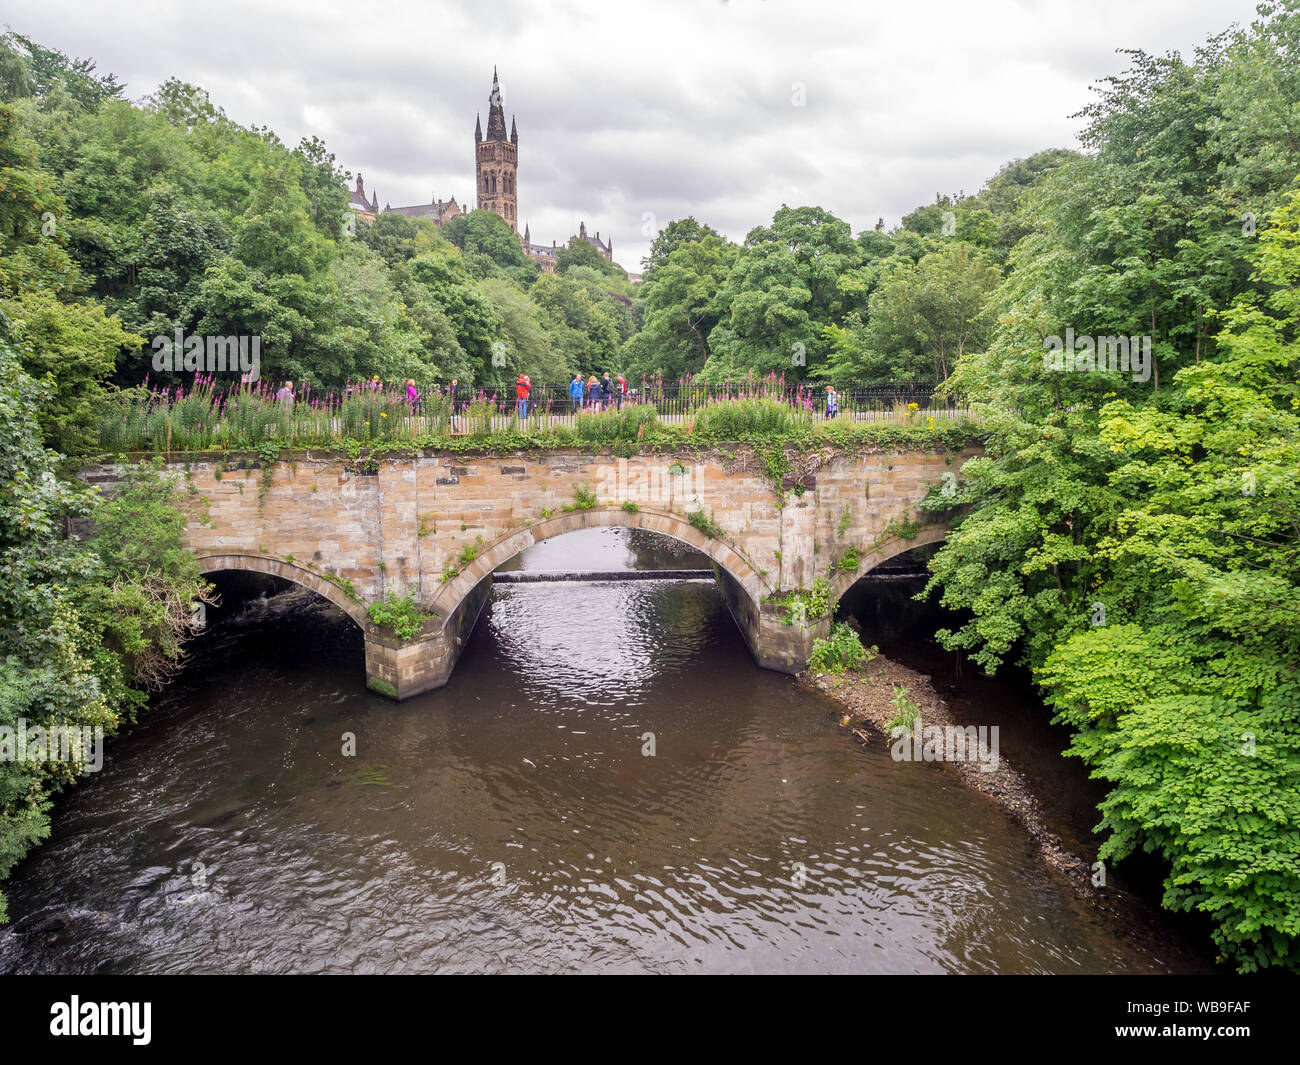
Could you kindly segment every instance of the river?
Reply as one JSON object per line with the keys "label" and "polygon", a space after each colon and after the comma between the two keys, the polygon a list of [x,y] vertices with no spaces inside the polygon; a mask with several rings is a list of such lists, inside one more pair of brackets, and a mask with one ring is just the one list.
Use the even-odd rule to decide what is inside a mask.
{"label": "river", "polygon": [[[892,762],[886,744],[856,745],[838,724],[839,706],[755,665],[715,586],[705,581],[499,584],[446,688],[397,704],[365,690],[361,633],[340,612],[303,591],[236,603],[238,585],[226,585],[227,608],[195,643],[188,667],[133,728],[111,742],[105,769],[59,799],[51,837],[18,868],[8,884],[12,924],[0,933],[0,972],[694,972],[1061,973],[1207,971],[1207,952],[1139,901],[1100,911],[1043,866],[1013,820],[932,764]],[[705,561],[642,532],[596,528],[540,544],[513,565],[542,569],[699,568]]]}

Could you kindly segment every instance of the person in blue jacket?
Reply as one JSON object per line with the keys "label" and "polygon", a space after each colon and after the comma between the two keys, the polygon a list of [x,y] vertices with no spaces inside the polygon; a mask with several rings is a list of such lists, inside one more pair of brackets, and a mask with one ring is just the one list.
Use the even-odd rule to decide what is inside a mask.
{"label": "person in blue jacket", "polygon": [[574,414],[578,413],[583,404],[585,390],[582,378],[581,373],[576,373],[573,380],[570,384],[568,389],[572,402],[572,410]]}
{"label": "person in blue jacket", "polygon": [[601,385],[593,373],[589,378],[587,384],[587,396],[588,406],[593,409],[599,409],[602,393]]}

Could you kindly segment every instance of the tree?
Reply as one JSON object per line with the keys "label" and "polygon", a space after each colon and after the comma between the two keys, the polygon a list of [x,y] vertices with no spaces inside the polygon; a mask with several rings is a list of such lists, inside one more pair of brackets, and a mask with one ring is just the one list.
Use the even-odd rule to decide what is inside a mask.
{"label": "tree", "polygon": [[22,57],[28,78],[10,74],[15,80],[14,90],[25,88],[29,80],[37,96],[46,97],[62,92],[87,109],[93,110],[107,100],[119,98],[124,88],[114,75],[96,75],[94,61],[89,59],[71,59],[60,51],[44,48],[22,35],[10,33],[0,39],[6,49]]}
{"label": "tree", "polygon": [[[425,252],[444,250],[449,246],[450,238],[447,232],[451,222],[440,232],[436,224],[427,219],[412,219],[399,213],[386,211],[377,215],[373,223],[368,224],[358,221],[356,225],[356,236],[359,241],[379,254],[390,267],[396,267]],[[451,221],[463,221],[458,218]]]}
{"label": "tree", "polygon": [[863,348],[895,368],[894,379],[942,382],[964,352],[982,346],[987,338],[989,299],[1001,280],[1000,271],[986,255],[959,241],[950,241],[915,265],[895,263],[869,298],[869,321],[862,336]]}
{"label": "tree", "polygon": [[[119,692],[99,683],[92,665],[93,640],[80,621],[70,593],[85,565],[80,551],[60,534],[66,517],[87,512],[86,492],[56,479],[58,456],[42,447],[37,415],[50,390],[25,373],[3,334],[6,324],[0,315],[0,725],[13,737],[19,727],[47,729],[55,725],[113,729],[118,719],[111,702]],[[49,834],[50,793],[80,776],[81,762],[18,760],[14,752],[0,759],[0,881],[33,846]],[[4,896],[0,893],[0,923],[7,919]]]}
{"label": "tree", "polygon": [[1119,398],[1104,409],[1100,443],[1123,462],[1111,478],[1127,502],[1096,551],[1102,562],[1093,597],[1113,610],[1105,626],[1074,625],[1040,670],[1060,719],[1077,729],[1069,753],[1086,761],[1114,787],[1101,807],[1108,836],[1099,857],[1118,860],[1139,849],[1159,851],[1170,863],[1164,905],[1214,915],[1216,943],[1244,971],[1277,964],[1300,968],[1300,677],[1300,490],[1294,474],[1300,467],[1300,302],[1300,193],[1294,193],[1259,242],[1258,278],[1276,293],[1261,310],[1254,295],[1244,295],[1221,317],[1226,327],[1215,340],[1221,356],[1182,368],[1170,382],[1182,401],[1169,411]]}
{"label": "tree", "polygon": [[562,275],[577,267],[587,267],[612,277],[626,277],[626,272],[608,260],[587,240],[574,233],[566,247],[559,250],[556,257],[556,272]]}
{"label": "tree", "polygon": [[102,306],[93,302],[60,303],[48,292],[29,292],[3,304],[22,354],[23,367],[33,375],[47,380],[53,385],[52,399],[41,408],[41,426],[46,442],[67,454],[81,454],[93,448],[105,393],[104,383],[113,373],[120,352],[138,350],[145,338],[126,331],[118,319],[106,315]]}
{"label": "tree", "polygon": [[457,250],[447,249],[418,255],[406,267],[411,281],[420,286],[434,304],[442,309],[455,330],[457,342],[475,368],[475,379],[494,378],[491,368],[492,344],[499,338],[501,330],[500,321],[490,302],[474,285]]}
{"label": "tree", "polygon": [[[1297,964],[1299,729],[1295,664],[1300,657],[1300,608],[1295,547],[1300,521],[1293,471],[1300,462],[1296,409],[1300,206],[1291,187],[1298,144],[1283,138],[1258,160],[1226,154],[1255,135],[1240,86],[1257,84],[1266,99],[1300,101],[1291,61],[1300,11],[1264,7],[1265,20],[1202,48],[1194,63],[1133,53],[1133,70],[1111,81],[1089,117],[1086,139],[1096,155],[1050,168],[1021,204],[1031,231],[1014,246],[990,346],[960,358],[952,383],[982,413],[988,434],[985,456],[964,464],[959,494],[930,501],[931,510],[965,506],[930,568],[945,607],[969,613],[939,638],[991,670],[1011,656],[1030,666],[1061,721],[1076,730],[1070,749],[1112,786],[1102,805],[1105,860],[1147,848],[1169,861],[1165,905],[1208,913],[1223,954],[1241,969]],[[1160,359],[1161,383],[1111,371],[1055,373],[1044,362],[1044,340],[1070,327],[1091,337],[1146,333]],[[1272,227],[1255,235],[1240,221],[1238,196],[1248,187],[1274,213]]]}
{"label": "tree", "polygon": [[712,227],[698,222],[693,216],[670,221],[667,226],[660,230],[652,242],[648,256],[642,260],[642,280],[648,282],[658,268],[666,264],[672,253],[687,245],[698,243],[709,237],[723,239]]}
{"label": "tree", "polygon": [[300,185],[308,203],[308,214],[317,231],[333,240],[341,239],[345,220],[350,221],[349,195],[345,186],[346,176],[335,164],[335,155],[329,152],[321,140],[314,136],[309,139],[303,138],[294,154],[299,162]]}
{"label": "tree", "polygon": [[504,279],[492,278],[482,282],[478,288],[491,303],[501,324],[499,352],[505,361],[503,365],[492,365],[493,380],[510,380],[522,372],[538,382],[559,382],[567,379],[574,370],[565,359],[565,354],[545,328],[543,311],[531,298]]}
{"label": "tree", "polygon": [[485,210],[476,210],[469,213],[465,220],[463,241],[460,245],[465,255],[477,254],[485,256],[500,267],[522,267],[526,261],[520,240],[508,223],[494,212]]}
{"label": "tree", "polygon": [[738,247],[711,233],[698,240],[679,243],[655,269],[652,278],[644,282],[646,316],[643,329],[624,349],[625,370],[653,374],[658,370],[671,377],[699,372],[710,358],[709,336],[723,316],[723,308],[717,296],[727,279],[739,253]]}
{"label": "tree", "polygon": [[861,252],[846,223],[818,207],[782,208],[774,215],[772,225],[751,230],[717,301],[724,314],[708,336],[712,355],[702,372],[712,382],[751,372],[784,372],[798,379],[826,357],[825,325],[841,322],[847,312],[861,307],[870,281],[862,262]]}

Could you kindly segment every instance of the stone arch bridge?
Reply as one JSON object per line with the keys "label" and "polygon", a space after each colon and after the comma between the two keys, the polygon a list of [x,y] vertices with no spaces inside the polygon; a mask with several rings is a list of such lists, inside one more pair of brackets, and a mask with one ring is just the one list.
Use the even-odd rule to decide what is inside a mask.
{"label": "stone arch bridge", "polygon": [[[829,616],[789,623],[789,612],[775,602],[827,576],[830,604],[871,568],[903,551],[943,540],[946,528],[916,506],[929,489],[977,451],[890,450],[864,454],[786,449],[789,471],[778,486],[767,473],[767,456],[742,446],[694,454],[617,456],[575,450],[507,455],[414,451],[359,463],[331,452],[296,451],[264,465],[252,455],[174,457],[167,467],[185,480],[188,519],[185,536],[205,575],[237,569],[273,575],[305,587],[332,601],[365,631],[367,684],[399,700],[444,685],[489,595],[494,568],[539,541],[583,528],[614,525],[649,529],[682,541],[709,557],[727,603],[759,666],[787,672],[804,669],[813,641],[829,631]],[[368,606],[391,593],[411,597],[429,615],[416,638],[406,641],[369,621]],[[87,478],[111,481],[111,470]]]}

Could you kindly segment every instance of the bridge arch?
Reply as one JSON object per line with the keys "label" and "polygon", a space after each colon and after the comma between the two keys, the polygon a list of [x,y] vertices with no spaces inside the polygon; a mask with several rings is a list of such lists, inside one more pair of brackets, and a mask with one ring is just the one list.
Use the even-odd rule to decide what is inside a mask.
{"label": "bridge arch", "polygon": [[945,541],[949,531],[944,525],[923,527],[914,538],[908,539],[895,538],[860,556],[860,563],[857,569],[846,573],[836,568],[831,581],[831,602],[837,604],[842,596],[855,584],[870,573],[875,567],[915,548]]}
{"label": "bridge arch", "polygon": [[239,552],[199,553],[197,558],[201,575],[207,575],[223,571],[255,572],[283,579],[312,591],[336,605],[365,632],[369,620],[365,605],[349,596],[344,590],[324,576],[298,564],[260,553]]}
{"label": "bridge arch", "polygon": [[646,509],[630,512],[620,507],[606,506],[564,513],[505,534],[484,547],[472,562],[462,567],[458,576],[444,585],[431,599],[429,606],[441,618],[452,618],[459,606],[487,576],[503,563],[540,542],[578,530],[599,527],[624,527],[650,530],[680,541],[706,555],[741,588],[757,610],[764,596],[772,591],[757,567],[737,549],[721,540],[707,536],[679,515],[666,511]]}

